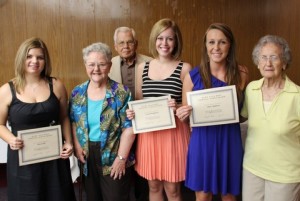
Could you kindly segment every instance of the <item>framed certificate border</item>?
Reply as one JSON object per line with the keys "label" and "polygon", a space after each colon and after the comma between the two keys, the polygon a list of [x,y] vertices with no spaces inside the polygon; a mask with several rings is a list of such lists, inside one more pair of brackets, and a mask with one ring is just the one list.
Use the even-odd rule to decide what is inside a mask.
{"label": "framed certificate border", "polygon": [[130,101],[128,104],[130,109],[134,110],[135,114],[135,118],[132,120],[133,128],[135,134],[146,132],[175,128],[176,124],[173,110],[168,106],[168,101],[172,98],[169,96],[164,96],[158,97],[134,101]]}
{"label": "framed certificate border", "polygon": [[55,126],[44,127],[35,129],[30,129],[18,131],[18,135],[23,141],[24,147],[18,151],[19,157],[19,164],[20,166],[37,163],[52,160],[59,158],[62,150],[62,138],[61,127],[62,126],[59,125]]}
{"label": "framed certificate border", "polygon": [[230,86],[220,87],[201,90],[189,92],[187,92],[187,96],[188,104],[192,106],[193,108],[192,112],[190,116],[190,126],[193,127],[202,126],[217,125],[233,123],[239,122],[239,115],[237,98],[236,87],[233,85]]}

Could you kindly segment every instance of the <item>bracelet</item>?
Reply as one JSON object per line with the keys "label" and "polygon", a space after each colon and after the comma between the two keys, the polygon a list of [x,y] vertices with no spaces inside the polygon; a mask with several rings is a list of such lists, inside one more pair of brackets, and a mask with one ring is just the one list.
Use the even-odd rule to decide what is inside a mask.
{"label": "bracelet", "polygon": [[127,159],[123,157],[119,155],[118,155],[118,158],[121,160],[125,161]]}

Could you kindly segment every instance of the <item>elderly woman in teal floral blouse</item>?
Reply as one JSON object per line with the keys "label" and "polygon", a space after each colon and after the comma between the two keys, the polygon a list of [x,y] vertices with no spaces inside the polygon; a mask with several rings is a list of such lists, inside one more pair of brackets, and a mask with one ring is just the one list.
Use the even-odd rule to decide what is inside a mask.
{"label": "elderly woman in teal floral blouse", "polygon": [[83,58],[86,70],[89,80],[75,87],[71,93],[70,102],[70,117],[72,124],[72,128],[75,152],[76,157],[84,164],[83,169],[84,174],[83,179],[88,201],[102,200],[105,201],[127,201],[129,196],[131,176],[133,170],[134,158],[130,150],[135,137],[132,128],[131,121],[126,118],[127,103],[131,100],[131,94],[129,89],[123,85],[111,80],[108,76],[111,66],[111,62],[112,54],[110,49],[106,44],[100,43],[95,43],[83,49]]}

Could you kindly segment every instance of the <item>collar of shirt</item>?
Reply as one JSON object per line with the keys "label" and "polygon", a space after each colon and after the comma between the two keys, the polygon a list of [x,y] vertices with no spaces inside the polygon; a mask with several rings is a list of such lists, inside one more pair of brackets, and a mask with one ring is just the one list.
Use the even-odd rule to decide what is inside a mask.
{"label": "collar of shirt", "polygon": [[131,64],[129,64],[125,61],[127,60],[123,58],[121,58],[121,67],[125,66],[130,67],[135,65],[136,59],[136,54],[135,54]]}

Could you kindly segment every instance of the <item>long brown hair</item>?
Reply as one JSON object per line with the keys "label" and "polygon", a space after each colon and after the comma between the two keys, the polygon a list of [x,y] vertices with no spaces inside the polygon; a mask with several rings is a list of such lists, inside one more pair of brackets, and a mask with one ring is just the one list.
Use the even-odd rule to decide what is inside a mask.
{"label": "long brown hair", "polygon": [[226,60],[226,67],[225,82],[229,85],[236,85],[237,93],[239,101],[241,101],[242,97],[242,91],[240,88],[242,82],[238,63],[237,63],[235,50],[236,48],[236,43],[232,32],[230,28],[230,27],[225,24],[221,23],[212,23],[208,28],[203,38],[203,42],[201,59],[201,63],[199,69],[200,74],[202,78],[203,82],[205,88],[212,88],[211,75],[212,77],[210,67],[209,58],[207,54],[207,49],[206,45],[207,39],[207,34],[210,30],[215,29],[219,30],[225,35],[228,40],[230,44],[230,46],[228,54]]}

